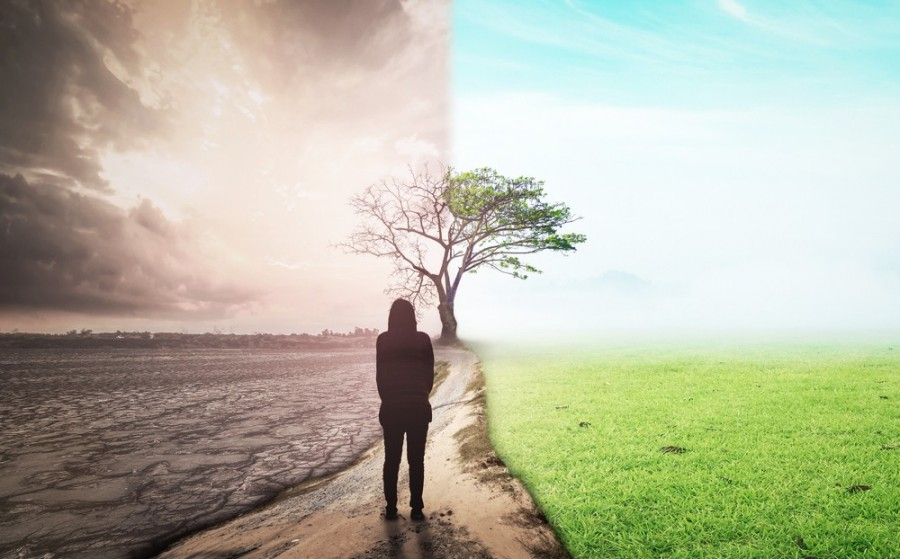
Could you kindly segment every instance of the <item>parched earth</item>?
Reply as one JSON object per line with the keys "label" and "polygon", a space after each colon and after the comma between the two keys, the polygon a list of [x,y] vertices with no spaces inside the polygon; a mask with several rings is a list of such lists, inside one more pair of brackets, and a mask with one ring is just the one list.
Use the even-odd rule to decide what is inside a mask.
{"label": "parched earth", "polygon": [[254,350],[8,350],[0,354],[0,554],[1,558],[58,557],[110,558],[151,555],[179,537],[258,506],[293,484],[340,470],[374,444],[381,435],[377,420],[378,399],[374,381],[374,353],[373,349],[309,353]]}
{"label": "parched earth", "polygon": [[[377,444],[351,467],[332,476],[301,485],[284,493],[277,501],[177,543],[160,555],[162,559],[257,558],[464,559],[564,558],[568,556],[522,486],[510,476],[487,442],[478,359],[467,350],[442,348],[437,357],[449,363],[449,373],[432,398],[434,418],[429,430],[426,452],[424,497],[427,519],[423,522],[410,521],[406,509],[401,508],[401,518],[395,521],[384,520],[381,472],[384,450]],[[400,505],[409,502],[405,476],[401,476],[399,489]]]}

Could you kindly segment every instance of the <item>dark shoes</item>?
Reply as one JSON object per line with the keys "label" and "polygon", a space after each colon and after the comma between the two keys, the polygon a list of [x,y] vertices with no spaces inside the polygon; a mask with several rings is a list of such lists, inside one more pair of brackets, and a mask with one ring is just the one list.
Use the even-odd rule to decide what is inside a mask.
{"label": "dark shoes", "polygon": [[[384,515],[385,520],[392,521],[398,519],[398,513],[396,507],[386,507]],[[416,521],[424,521],[426,518],[422,510],[423,509],[412,509],[410,516],[411,520]]]}

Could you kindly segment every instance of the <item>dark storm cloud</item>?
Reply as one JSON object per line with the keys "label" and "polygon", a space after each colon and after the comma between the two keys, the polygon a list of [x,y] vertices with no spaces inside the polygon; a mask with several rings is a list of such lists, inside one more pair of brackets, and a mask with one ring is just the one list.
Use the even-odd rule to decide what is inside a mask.
{"label": "dark storm cloud", "polygon": [[162,122],[161,115],[143,105],[137,92],[118,78],[109,68],[115,65],[125,71],[136,70],[138,58],[133,48],[137,35],[132,26],[130,10],[119,3],[103,1],[34,1],[14,0],[0,3],[0,154],[0,170],[10,174],[21,173],[27,177],[109,191],[109,186],[102,176],[97,152],[109,146],[123,148],[147,138]]}
{"label": "dark storm cloud", "polygon": [[[275,291],[295,279],[265,263],[296,253],[296,260],[312,259],[292,234],[313,229],[317,221],[337,221],[317,189],[334,175],[336,188],[404,157],[397,141],[446,146],[444,60],[432,62],[447,40],[441,18],[430,18],[436,4],[379,0],[123,0],[0,0],[0,316],[55,310],[116,316],[202,318],[222,315],[263,298],[270,302]],[[307,227],[280,204],[284,182],[322,207]],[[120,207],[137,196],[143,201],[131,209]],[[235,287],[237,281],[251,282],[257,289]],[[165,215],[184,215],[183,222],[170,221]],[[354,165],[343,164],[341,157],[353,157]]]}
{"label": "dark storm cloud", "polygon": [[[411,31],[409,19],[398,0],[312,0],[303,2],[291,2],[287,1],[264,3],[252,9],[248,3],[243,3],[250,17],[229,18],[237,40],[259,44],[270,60],[280,61],[287,75],[302,74],[308,79],[318,73],[327,72],[337,67],[355,66],[365,68],[367,72],[376,71],[390,59],[409,40]],[[315,68],[314,74],[310,76],[309,68]],[[260,34],[260,29],[265,29],[265,34]]]}
{"label": "dark storm cloud", "polygon": [[[128,212],[92,196],[79,194],[55,185],[29,182],[20,176],[0,175],[0,310],[61,310],[94,314],[138,314],[142,315],[214,317],[223,316],[236,307],[252,301],[254,294],[232,286],[216,285],[203,272],[203,263],[193,262],[188,236],[146,200]],[[185,262],[191,262],[191,272],[186,269]]]}
{"label": "dark storm cloud", "polygon": [[[224,24],[238,44],[250,45],[258,57],[247,67],[267,90],[295,96],[301,110],[316,107],[308,116],[309,124],[358,121],[364,126],[376,114],[397,111],[426,89],[429,101],[438,102],[444,98],[447,88],[443,72],[426,66],[421,59],[428,58],[429,65],[442,65],[447,61],[433,58],[433,51],[418,35],[411,15],[398,0],[310,0],[302,2],[283,1],[263,3],[258,6],[239,2],[241,10],[225,10]],[[420,121],[416,131],[433,136],[432,141],[444,141],[441,133],[432,133]],[[427,88],[423,88],[422,79],[429,80]]]}

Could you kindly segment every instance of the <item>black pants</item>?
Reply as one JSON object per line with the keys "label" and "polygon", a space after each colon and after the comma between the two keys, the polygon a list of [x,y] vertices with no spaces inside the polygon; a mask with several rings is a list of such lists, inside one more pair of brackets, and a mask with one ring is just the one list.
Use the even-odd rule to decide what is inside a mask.
{"label": "black pants", "polygon": [[388,508],[396,509],[397,503],[397,487],[404,435],[407,440],[407,460],[409,467],[410,508],[423,510],[424,504],[422,499],[424,480],[424,457],[428,427],[428,422],[416,421],[383,424],[385,451],[385,461],[383,471],[384,493]]}

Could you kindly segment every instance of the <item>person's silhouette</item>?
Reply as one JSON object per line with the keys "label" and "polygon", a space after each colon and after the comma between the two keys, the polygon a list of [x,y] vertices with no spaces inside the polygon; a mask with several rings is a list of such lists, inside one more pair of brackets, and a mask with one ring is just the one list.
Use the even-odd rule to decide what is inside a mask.
{"label": "person's silhouette", "polygon": [[432,410],[429,399],[434,380],[434,356],[431,341],[427,334],[418,331],[414,308],[408,300],[398,299],[392,303],[388,320],[388,330],[378,336],[376,347],[376,382],[381,402],[379,417],[384,432],[385,459],[383,472],[384,492],[386,501],[385,518],[391,520],[397,518],[397,485],[404,435],[407,441],[411,516],[412,520],[424,520],[422,495],[424,482],[424,454],[429,423],[432,419]]}

